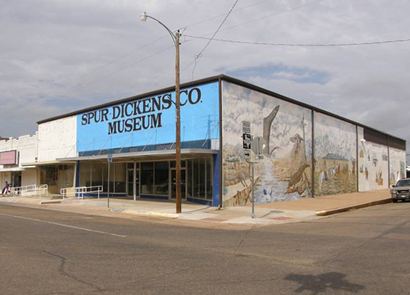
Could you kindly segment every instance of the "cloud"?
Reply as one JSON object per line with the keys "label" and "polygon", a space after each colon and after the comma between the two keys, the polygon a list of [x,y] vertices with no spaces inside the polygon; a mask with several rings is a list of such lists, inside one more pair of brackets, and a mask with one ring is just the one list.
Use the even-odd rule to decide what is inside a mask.
{"label": "cloud", "polygon": [[326,84],[330,79],[330,75],[323,71],[319,71],[305,67],[300,67],[288,66],[281,64],[264,64],[266,65],[246,67],[235,69],[229,70],[231,69],[221,70],[229,75],[246,78],[253,77],[257,77],[265,79],[280,80],[288,80],[293,82],[300,83]]}
{"label": "cloud", "polygon": [[[40,0],[26,1],[3,1],[0,13],[0,103],[2,112],[8,112],[0,118],[0,136],[16,136],[34,131],[38,120],[104,102],[172,85],[174,81],[174,52],[169,34],[154,21],[139,22],[139,14],[145,10],[173,28],[183,28],[183,34],[211,36],[232,4],[231,0],[209,2],[204,0],[142,1],[74,0],[70,1]],[[408,74],[410,63],[409,43],[354,47],[328,48],[290,48],[266,46],[227,44],[213,41],[196,64],[194,75],[196,79],[224,72],[266,88],[410,140],[410,131],[404,110],[410,109]],[[260,1],[242,0],[238,4],[216,37],[220,38],[264,42],[299,43],[336,43],[373,41],[406,38],[410,21],[407,15],[410,8],[410,4],[407,0],[381,1],[293,0]],[[192,80],[193,58],[207,42],[183,37],[181,47],[182,81]]]}

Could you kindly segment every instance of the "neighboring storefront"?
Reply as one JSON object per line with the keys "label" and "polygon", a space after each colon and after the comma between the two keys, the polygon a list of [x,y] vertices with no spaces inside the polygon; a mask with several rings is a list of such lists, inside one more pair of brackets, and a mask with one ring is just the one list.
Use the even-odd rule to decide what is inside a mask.
{"label": "neighboring storefront", "polygon": [[16,187],[37,184],[37,167],[28,163],[35,161],[37,150],[37,134],[31,135],[33,136],[27,135],[16,138],[3,138],[0,142],[0,190],[4,187],[6,180],[11,186]]}
{"label": "neighboring storefront", "polygon": [[[183,199],[213,205],[231,206],[249,204],[250,192],[254,188],[257,203],[268,203],[283,200],[290,200],[321,195],[387,188],[405,174],[405,141],[350,120],[233,78],[222,75],[184,84],[181,88],[181,190]],[[175,196],[175,93],[171,87],[160,90],[103,104],[38,122],[38,128],[35,159],[17,167],[35,167],[37,183],[48,184],[50,193],[58,193],[61,188],[102,186],[102,196],[111,195],[116,197],[162,199],[172,200]],[[243,150],[242,121],[249,122],[252,135],[261,137],[264,143],[263,156],[255,165],[255,185],[251,182],[249,165]]]}
{"label": "neighboring storefront", "polygon": [[41,184],[48,184],[48,192],[52,194],[59,194],[61,188],[73,187],[74,183],[74,179],[75,163],[67,163],[61,164],[52,164],[40,165],[38,166],[39,182]]}

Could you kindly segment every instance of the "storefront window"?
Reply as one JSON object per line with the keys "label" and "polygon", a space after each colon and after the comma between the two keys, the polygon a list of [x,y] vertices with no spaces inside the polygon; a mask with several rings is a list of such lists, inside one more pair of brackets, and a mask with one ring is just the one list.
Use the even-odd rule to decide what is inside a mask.
{"label": "storefront window", "polygon": [[154,163],[152,162],[144,162],[146,163],[141,163],[141,193],[144,194],[153,194],[154,192]]}
{"label": "storefront window", "polygon": [[[103,191],[108,193],[108,164],[105,162],[87,162],[85,161],[80,163],[80,186],[84,186],[88,187],[93,186],[103,186]],[[125,163],[110,163],[110,192],[115,193],[125,193],[126,189],[126,184]]]}
{"label": "storefront window", "polygon": [[212,192],[213,194],[212,187],[213,177],[211,161],[210,159],[207,159],[205,163],[206,167],[206,199],[212,199]]}
{"label": "storefront window", "polygon": [[[186,162],[185,160],[181,160],[180,162],[181,168],[187,167],[186,166]],[[173,168],[177,167],[176,166],[176,162],[175,161],[171,161],[170,163],[170,167]]]}
{"label": "storefront window", "polygon": [[154,194],[163,195],[168,195],[169,189],[169,166],[168,162],[154,162],[155,169],[154,178]]}
{"label": "storefront window", "polygon": [[87,162],[81,162],[80,167],[80,181],[79,185],[82,186],[90,186],[91,184],[91,175],[92,177],[91,167],[89,163]]}
{"label": "storefront window", "polygon": [[193,159],[192,162],[192,197],[197,198],[198,196],[198,184],[199,180],[198,165],[198,159]]}
{"label": "storefront window", "polygon": [[203,158],[201,159],[194,159],[190,160],[188,165],[189,170],[188,177],[188,193],[191,197],[201,199],[205,199],[212,200],[212,168],[211,159],[207,158]]}
{"label": "storefront window", "polygon": [[194,183],[194,193],[195,193],[197,197],[202,198],[200,197],[204,198],[205,196],[205,159],[199,159],[197,160],[196,161],[196,165],[195,170],[198,177],[197,177],[196,181],[198,182]]}
{"label": "storefront window", "polygon": [[80,186],[84,186],[88,187],[93,186],[98,186],[102,185],[105,192],[107,192],[108,187],[107,186],[107,164],[102,162],[85,162],[85,161],[80,163]]}
{"label": "storefront window", "polygon": [[55,185],[57,184],[58,174],[58,167],[56,166],[42,166],[40,172],[40,181],[42,184]]}
{"label": "storefront window", "polygon": [[49,193],[53,193],[57,194],[60,193],[60,189],[63,188],[72,187],[74,178],[74,165],[52,165],[48,166],[44,166],[40,167],[40,184],[47,184],[48,186]]}
{"label": "storefront window", "polygon": [[125,193],[126,191],[126,173],[125,168],[126,170],[126,164],[124,163],[112,163],[110,169],[111,169],[110,178],[111,182],[110,185],[112,187],[111,191],[115,193]]}
{"label": "storefront window", "polygon": [[[107,163],[103,162],[91,162],[88,164],[92,166],[90,167],[91,173],[91,180],[90,180],[88,185],[86,186],[103,186],[103,190],[104,192],[108,192],[108,168]],[[110,190],[112,193],[112,186],[110,186]]]}
{"label": "storefront window", "polygon": [[145,162],[141,163],[141,193],[144,194],[169,195],[169,163],[164,161],[165,162]]}
{"label": "storefront window", "polygon": [[187,175],[187,191],[188,197],[192,197],[193,196],[192,192],[193,190],[192,186],[193,180],[193,160],[187,160]]}
{"label": "storefront window", "polygon": [[59,165],[58,168],[58,178],[57,182],[58,188],[61,188],[72,187],[74,183],[74,165]]}

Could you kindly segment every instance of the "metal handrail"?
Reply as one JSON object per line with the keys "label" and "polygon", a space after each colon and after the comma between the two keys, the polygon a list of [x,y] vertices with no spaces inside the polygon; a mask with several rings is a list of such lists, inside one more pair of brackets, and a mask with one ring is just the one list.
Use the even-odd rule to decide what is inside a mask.
{"label": "metal handrail", "polygon": [[9,189],[11,195],[25,195],[29,193],[32,193],[37,194],[40,192],[42,196],[43,194],[46,195],[48,194],[48,185],[46,184],[36,185],[38,184],[31,184],[33,185],[29,185],[17,187],[10,187],[10,191]]}
{"label": "metal handrail", "polygon": [[98,199],[100,198],[100,193],[103,192],[103,186],[101,185],[97,185],[99,186],[89,186],[73,187],[61,188],[60,191],[60,195],[62,195],[63,199],[66,198],[69,191],[73,192],[74,195],[79,199],[83,199],[85,193],[97,193]]}

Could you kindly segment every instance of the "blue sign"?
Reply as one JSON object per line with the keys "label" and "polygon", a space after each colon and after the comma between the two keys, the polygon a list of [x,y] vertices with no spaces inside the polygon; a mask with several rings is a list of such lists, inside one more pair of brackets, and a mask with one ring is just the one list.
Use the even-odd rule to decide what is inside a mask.
{"label": "blue sign", "polygon": [[[80,154],[97,154],[113,152],[119,152],[166,149],[174,146],[176,129],[175,108],[175,92],[169,92],[122,103],[94,110],[77,115],[77,150]],[[181,116],[181,147],[209,148],[211,139],[219,139],[219,87],[217,82],[206,84],[180,90]]]}

